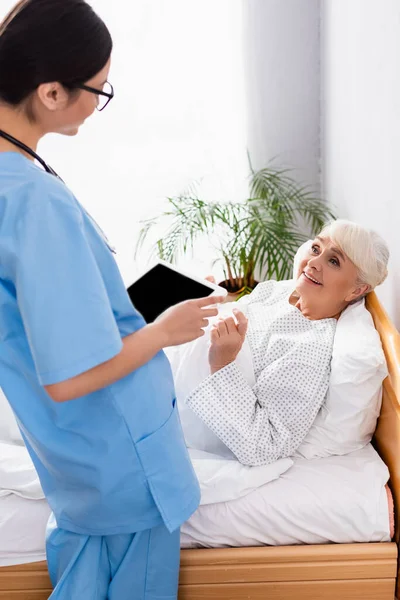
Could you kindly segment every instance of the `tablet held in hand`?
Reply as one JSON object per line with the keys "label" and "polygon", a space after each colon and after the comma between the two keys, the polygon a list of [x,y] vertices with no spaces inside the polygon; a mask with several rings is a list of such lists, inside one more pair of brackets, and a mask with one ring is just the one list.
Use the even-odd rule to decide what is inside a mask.
{"label": "tablet held in hand", "polygon": [[226,290],[212,282],[188,273],[179,268],[164,261],[159,260],[126,289],[134,306],[143,316],[147,323],[151,323],[163,312],[168,308],[182,301],[214,295],[219,296],[226,296]]}

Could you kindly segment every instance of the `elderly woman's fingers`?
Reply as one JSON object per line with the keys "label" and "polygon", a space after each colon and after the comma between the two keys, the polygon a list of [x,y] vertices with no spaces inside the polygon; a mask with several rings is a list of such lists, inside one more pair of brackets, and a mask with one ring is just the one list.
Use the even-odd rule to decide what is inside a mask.
{"label": "elderly woman's fingers", "polygon": [[226,328],[229,334],[236,333],[237,331],[237,327],[234,319],[232,318],[234,317],[227,317],[225,320],[225,322]]}
{"label": "elderly woman's fingers", "polygon": [[217,321],[216,326],[218,330],[220,337],[221,337],[228,334],[228,330],[224,319],[220,319],[222,320]]}
{"label": "elderly woman's fingers", "polygon": [[215,326],[211,329],[210,336],[211,343],[216,343],[219,339],[220,338],[218,330]]}
{"label": "elderly woman's fingers", "polygon": [[233,309],[233,311],[237,320],[237,330],[239,334],[243,337],[246,335],[248,324],[248,320],[246,316],[239,310],[237,309]]}

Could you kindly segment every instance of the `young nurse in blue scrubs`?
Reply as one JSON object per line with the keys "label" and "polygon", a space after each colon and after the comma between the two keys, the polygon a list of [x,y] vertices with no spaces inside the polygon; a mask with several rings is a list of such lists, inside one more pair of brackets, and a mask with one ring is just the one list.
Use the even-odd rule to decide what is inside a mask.
{"label": "young nurse in blue scrubs", "polygon": [[39,139],[51,131],[73,136],[96,108],[101,109],[114,95],[108,79],[112,42],[106,26],[83,0],[26,0],[19,2],[0,27],[0,383],[14,411],[53,514],[47,532],[48,567],[54,587],[52,600],[167,600],[176,598],[179,566],[179,525],[190,516],[200,502],[198,485],[187,454],[177,412],[170,366],[161,348],[199,338],[209,317],[218,313],[210,298],[182,303],[165,312],[155,323],[147,325],[132,305],[105,237],[63,182],[36,152]]}

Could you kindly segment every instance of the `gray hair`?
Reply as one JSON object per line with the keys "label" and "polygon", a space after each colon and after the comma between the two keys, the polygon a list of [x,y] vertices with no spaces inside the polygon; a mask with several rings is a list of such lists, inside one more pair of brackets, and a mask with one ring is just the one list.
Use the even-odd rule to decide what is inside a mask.
{"label": "gray hair", "polygon": [[389,258],[389,250],[387,245],[380,235],[374,231],[347,220],[338,219],[326,225],[321,232],[320,236],[330,238],[335,245],[350,259],[357,269],[360,283],[369,285],[373,289],[382,283],[386,278],[388,273],[387,266]]}

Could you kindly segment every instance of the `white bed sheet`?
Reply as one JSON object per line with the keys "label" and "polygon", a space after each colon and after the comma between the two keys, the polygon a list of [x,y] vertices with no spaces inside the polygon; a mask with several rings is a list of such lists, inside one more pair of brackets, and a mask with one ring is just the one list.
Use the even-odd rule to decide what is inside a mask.
{"label": "white bed sheet", "polygon": [[0,567],[40,561],[45,560],[45,536],[46,526],[50,513],[50,509],[45,499],[34,500],[25,498],[15,494],[10,494],[0,497]]}
{"label": "white bed sheet", "polygon": [[348,455],[310,460],[299,458],[294,459],[294,465],[277,479],[237,500],[201,506],[182,528],[181,543],[183,548],[200,547],[213,547],[308,544],[367,542],[381,542],[390,541],[389,511],[385,485],[389,477],[388,470],[372,446],[368,446]]}

